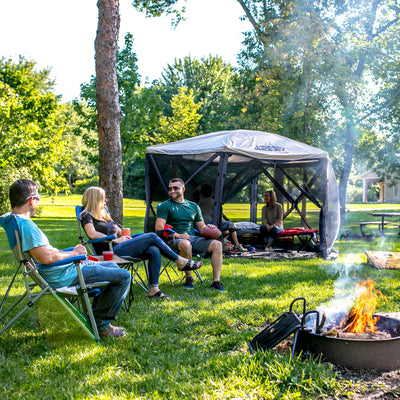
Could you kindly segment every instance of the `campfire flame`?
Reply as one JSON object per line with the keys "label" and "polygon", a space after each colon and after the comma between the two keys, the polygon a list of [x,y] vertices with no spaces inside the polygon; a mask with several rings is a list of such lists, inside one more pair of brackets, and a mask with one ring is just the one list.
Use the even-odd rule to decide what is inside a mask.
{"label": "campfire flame", "polygon": [[369,332],[373,333],[376,332],[376,324],[380,317],[372,317],[381,298],[387,302],[386,298],[381,291],[375,288],[375,284],[373,280],[367,277],[367,279],[356,284],[357,299],[355,304],[350,311],[347,321],[345,322],[343,332],[349,332],[358,333]]}

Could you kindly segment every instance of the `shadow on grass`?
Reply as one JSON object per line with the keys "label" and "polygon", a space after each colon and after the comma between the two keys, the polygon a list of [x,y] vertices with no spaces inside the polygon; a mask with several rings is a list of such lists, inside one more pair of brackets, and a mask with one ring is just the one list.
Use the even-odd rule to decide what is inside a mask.
{"label": "shadow on grass", "polygon": [[95,342],[94,338],[87,333],[79,324],[54,297],[50,295],[45,295],[39,300],[37,306],[39,322],[46,339],[53,348],[57,348],[70,343],[81,345]]}

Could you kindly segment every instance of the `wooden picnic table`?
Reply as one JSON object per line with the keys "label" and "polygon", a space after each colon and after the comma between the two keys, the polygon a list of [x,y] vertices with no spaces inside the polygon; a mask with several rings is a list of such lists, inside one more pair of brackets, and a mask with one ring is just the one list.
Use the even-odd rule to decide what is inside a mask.
{"label": "wooden picnic table", "polygon": [[[397,225],[400,229],[400,212],[374,212],[368,214],[376,217],[380,217],[381,221],[378,226],[379,226],[379,229],[382,236],[384,235],[384,227],[389,224],[392,225]],[[385,221],[385,218],[389,217],[388,218],[398,217],[399,219],[397,222],[393,221]],[[368,224],[370,223],[364,223],[366,224],[364,225]],[[361,230],[361,226],[360,224],[360,228]]]}

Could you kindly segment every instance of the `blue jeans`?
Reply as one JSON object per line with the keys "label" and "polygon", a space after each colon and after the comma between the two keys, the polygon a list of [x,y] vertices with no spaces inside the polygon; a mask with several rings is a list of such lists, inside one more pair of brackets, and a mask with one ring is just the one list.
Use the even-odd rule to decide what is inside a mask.
{"label": "blue jeans", "polygon": [[[98,330],[103,330],[108,328],[111,321],[115,319],[122,304],[129,291],[131,282],[131,273],[125,269],[119,268],[115,263],[109,262],[97,262],[85,261],[81,268],[85,283],[91,283],[103,281],[107,281],[111,283],[101,290],[100,294],[94,298],[92,308]],[[79,280],[77,276],[71,284],[79,284]]]}
{"label": "blue jeans", "polygon": [[261,225],[260,228],[260,236],[263,238],[264,242],[264,243],[268,243],[272,244],[278,237],[279,232],[283,230],[282,228],[275,226],[274,226],[268,231],[266,226],[265,225]]}
{"label": "blue jeans", "polygon": [[142,258],[148,260],[149,260],[148,266],[149,280],[150,287],[158,286],[159,282],[159,277],[161,266],[161,255],[173,261],[178,260],[178,254],[173,251],[165,242],[154,233],[147,233],[132,238],[132,239],[126,241],[115,245],[113,249],[115,254],[119,256],[126,256]]}

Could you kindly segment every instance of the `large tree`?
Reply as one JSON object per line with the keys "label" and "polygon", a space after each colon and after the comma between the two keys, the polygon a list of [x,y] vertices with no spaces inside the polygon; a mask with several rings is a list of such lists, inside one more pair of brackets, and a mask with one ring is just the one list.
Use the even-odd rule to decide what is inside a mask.
{"label": "large tree", "polygon": [[336,170],[340,180],[339,184],[341,208],[344,217],[347,186],[358,141],[367,133],[370,138],[377,129],[371,125],[371,103],[374,97],[369,89],[371,82],[378,87],[386,83],[374,71],[373,65],[384,63],[385,59],[395,55],[376,50],[391,40],[399,40],[394,28],[399,23],[399,0],[298,0],[294,2],[285,0],[238,0],[254,27],[254,31],[248,34],[246,40],[247,47],[241,59],[255,65],[256,79],[251,75],[248,97],[256,102],[247,102],[254,110],[254,105],[264,105],[264,121],[268,121],[283,133],[311,144],[324,144],[336,160]]}
{"label": "large tree", "polygon": [[119,0],[98,0],[99,13],[98,28],[95,42],[96,60],[96,104],[98,113],[97,120],[99,139],[99,185],[105,189],[108,198],[110,211],[115,221],[122,224],[123,216],[122,209],[123,195],[122,172],[122,156],[120,134],[121,111],[119,101],[116,60],[120,21],[119,10]]}
{"label": "large tree", "polygon": [[332,90],[335,96],[341,116],[343,131],[342,141],[344,149],[343,165],[340,174],[339,188],[342,217],[345,217],[346,192],[350,174],[353,164],[355,147],[362,137],[362,133],[366,126],[371,120],[373,113],[370,106],[376,96],[372,95],[368,89],[371,83],[378,87],[386,85],[379,76],[375,75],[373,66],[377,63],[383,64],[389,58],[398,57],[399,53],[392,47],[392,54],[387,54],[380,50],[381,39],[384,35],[388,40],[392,40],[394,34],[398,40],[397,32],[392,29],[399,24],[400,1],[396,0],[363,0],[359,1],[348,1],[346,10],[341,15],[341,23],[337,32],[338,46],[334,53],[337,62],[332,70]]}
{"label": "large tree", "polygon": [[[116,60],[120,24],[119,7],[119,0],[98,0],[99,17],[97,34],[95,42],[96,64],[96,105],[98,113],[97,119],[99,138],[99,183],[105,190],[109,199],[110,212],[117,223],[122,224],[123,218],[123,193],[122,170],[122,156],[120,132],[121,114],[119,99]],[[150,16],[160,16],[163,12],[173,13],[180,19],[180,12],[174,8],[178,0],[134,0],[132,4],[140,11],[144,11]]]}
{"label": "large tree", "polygon": [[248,127],[275,132],[307,143],[316,145],[323,128],[320,117],[327,94],[325,81],[321,78],[321,72],[329,57],[331,46],[327,33],[330,27],[330,13],[322,11],[319,2],[303,0],[294,1],[280,0],[265,1],[255,0],[239,0],[247,17],[254,27],[253,31],[247,33],[244,41],[245,47],[240,56],[241,78],[238,101],[241,106],[241,114],[238,119]]}
{"label": "large tree", "polygon": [[400,158],[399,160],[400,148],[400,39],[400,24],[398,23],[399,7],[395,8],[395,3],[393,3],[391,12],[392,18],[392,23],[384,30],[380,32],[374,43],[374,53],[380,55],[372,59],[371,70],[376,82],[382,83],[378,88],[376,95],[368,105],[368,109],[370,113],[370,121],[378,132],[379,141],[371,143],[368,137],[365,139],[363,134],[363,155],[370,154],[375,155],[366,166],[370,167],[374,167],[376,171],[389,185],[397,183],[399,178]]}

